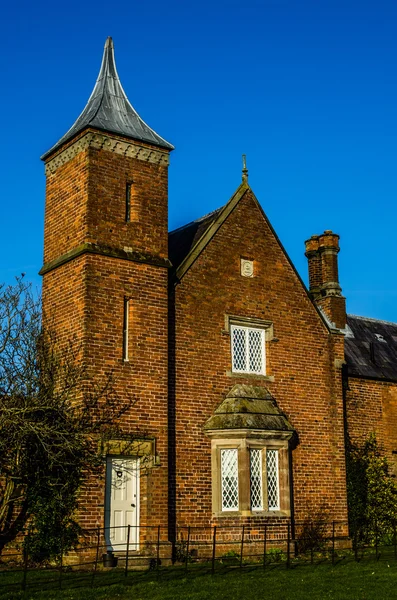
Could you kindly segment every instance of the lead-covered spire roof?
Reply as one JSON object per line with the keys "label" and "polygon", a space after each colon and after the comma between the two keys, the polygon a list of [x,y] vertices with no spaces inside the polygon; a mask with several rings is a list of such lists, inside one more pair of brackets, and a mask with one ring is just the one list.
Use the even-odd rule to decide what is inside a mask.
{"label": "lead-covered spire roof", "polygon": [[89,127],[112,133],[118,134],[170,150],[174,147],[147,125],[140,117],[130,103],[121,84],[116,67],[114,53],[114,46],[112,38],[108,37],[105,44],[101,68],[95,86],[83,111],[73,125],[61,139],[48,151],[41,158],[45,159],[63,144],[73,138],[76,134]]}

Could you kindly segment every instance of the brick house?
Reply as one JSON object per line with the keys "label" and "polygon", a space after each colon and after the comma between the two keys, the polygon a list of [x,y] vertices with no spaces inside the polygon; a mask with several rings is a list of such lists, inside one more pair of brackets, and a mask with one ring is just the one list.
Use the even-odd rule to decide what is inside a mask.
{"label": "brick house", "polygon": [[[45,314],[50,316],[61,343],[71,339],[78,341],[89,374],[98,378],[114,372],[118,397],[132,403],[122,419],[123,438],[109,443],[104,450],[104,478],[90,481],[82,492],[82,525],[88,528],[134,525],[134,543],[139,544],[139,528],[161,525],[172,539],[177,526],[252,525],[299,520],[316,510],[325,510],[333,520],[347,521],[345,454],[346,427],[355,439],[376,429],[390,454],[397,446],[395,429],[397,325],[347,315],[338,279],[338,235],[328,231],[305,242],[311,290],[306,289],[249,185],[247,169],[243,169],[242,182],[228,202],[210,214],[168,234],[167,176],[171,146],[142,120],[127,100],[115,67],[113,42],[108,38],[97,83],[82,113],[68,132],[43,157],[47,177],[43,279],[43,303]],[[125,544],[125,529],[109,532],[108,545]]]}

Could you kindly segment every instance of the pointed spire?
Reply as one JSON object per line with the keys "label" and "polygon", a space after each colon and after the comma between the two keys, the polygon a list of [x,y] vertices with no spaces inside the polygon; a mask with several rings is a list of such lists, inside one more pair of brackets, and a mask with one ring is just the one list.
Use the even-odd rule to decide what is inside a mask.
{"label": "pointed spire", "polygon": [[248,171],[246,163],[246,156],[244,153],[242,156],[243,169],[242,170],[242,181],[248,183]]}
{"label": "pointed spire", "polygon": [[88,127],[125,136],[136,140],[145,142],[165,149],[172,150],[173,146],[160,136],[143,121],[130,103],[123,89],[117,72],[114,55],[114,46],[112,38],[108,37],[106,41],[100,71],[94,88],[83,111],[68,132],[48,151],[41,158],[45,159],[63,144]]}

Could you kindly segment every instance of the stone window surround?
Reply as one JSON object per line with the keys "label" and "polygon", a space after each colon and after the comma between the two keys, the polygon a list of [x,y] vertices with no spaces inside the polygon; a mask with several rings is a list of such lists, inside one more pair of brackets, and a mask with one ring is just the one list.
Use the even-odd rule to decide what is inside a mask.
{"label": "stone window surround", "polygon": [[[276,341],[274,334],[273,322],[272,321],[251,317],[247,317],[225,314],[225,327],[221,334],[231,336],[231,325],[238,326],[247,328],[251,327],[255,329],[263,329],[265,332],[265,344],[267,344],[274,339]],[[229,377],[235,377],[254,378],[274,382],[274,376],[268,373],[268,366],[266,363],[265,368],[266,374],[260,374],[244,372],[235,372],[231,370],[226,370],[226,375]],[[265,348],[265,360],[267,364],[268,347]],[[230,343],[230,357],[232,360],[232,349]]]}
{"label": "stone window surround", "polygon": [[[228,431],[227,437],[213,437],[211,441],[212,483],[212,508],[214,516],[219,517],[290,517],[290,506],[289,457],[288,437],[280,436],[280,432],[266,432],[266,436],[258,432],[258,437],[247,437],[247,432],[241,431],[232,432]],[[250,494],[250,459],[249,452],[251,448],[260,449],[265,453],[267,449],[278,450],[280,510],[252,510]],[[221,449],[233,448],[238,450],[239,506],[239,511],[222,511],[221,470]],[[263,455],[262,466],[263,498],[263,507],[267,506],[267,488],[266,461]]]}

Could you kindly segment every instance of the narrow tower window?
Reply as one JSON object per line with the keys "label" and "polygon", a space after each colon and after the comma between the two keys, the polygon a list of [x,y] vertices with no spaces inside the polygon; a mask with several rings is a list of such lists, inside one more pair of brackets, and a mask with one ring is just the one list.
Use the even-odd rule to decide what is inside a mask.
{"label": "narrow tower window", "polygon": [[129,361],[128,343],[129,333],[129,299],[124,297],[124,305],[123,328],[123,361]]}
{"label": "narrow tower window", "polygon": [[126,196],[125,219],[127,223],[131,221],[131,197],[132,185],[134,185],[130,182],[127,182],[126,187]]}

